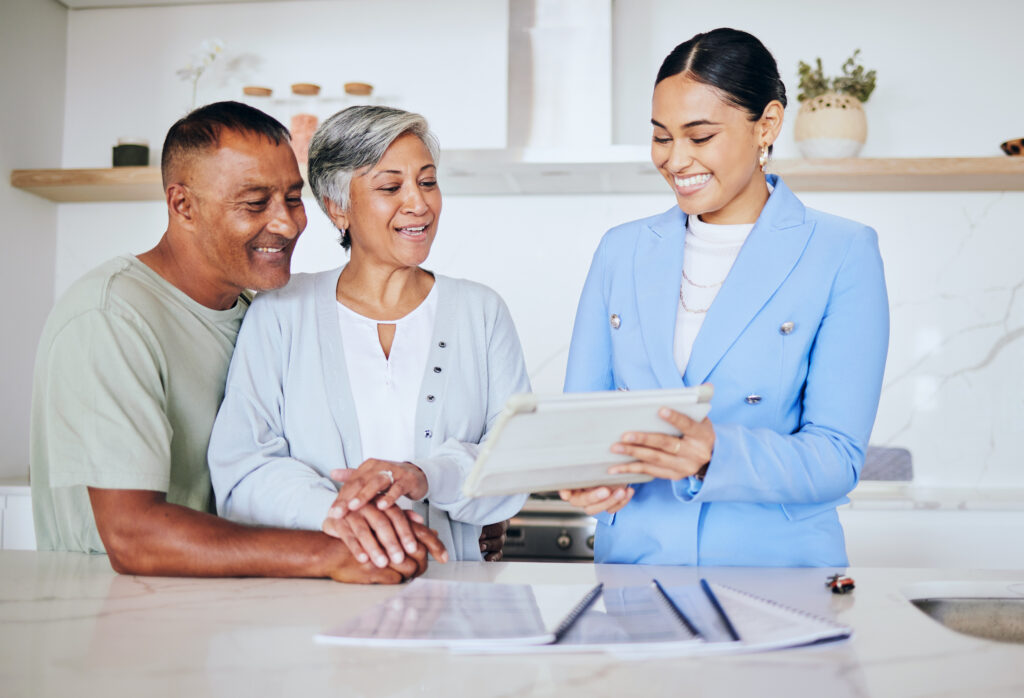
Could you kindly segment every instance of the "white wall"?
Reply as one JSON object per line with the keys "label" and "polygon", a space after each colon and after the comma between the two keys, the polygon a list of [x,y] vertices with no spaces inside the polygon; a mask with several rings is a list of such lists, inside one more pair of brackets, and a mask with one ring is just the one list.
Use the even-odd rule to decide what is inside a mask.
{"label": "white wall", "polygon": [[[807,194],[807,204],[868,223],[878,230],[889,283],[893,322],[888,368],[874,442],[911,448],[919,481],[927,485],[1024,487],[1023,440],[1017,422],[1024,411],[1024,309],[1021,303],[1024,193],[891,193]],[[1013,28],[1024,25],[1024,4],[989,1],[960,6],[866,2],[855,9],[818,4],[812,14],[792,0],[771,4],[733,1],[712,6],[652,0],[615,2],[615,129],[619,142],[646,141],[650,88],[658,64],[670,48],[699,30],[730,24],[758,32],[777,56],[795,100],[795,61],[820,55],[833,70],[857,46],[879,74],[879,88],[868,105],[869,139],[865,156],[994,155],[999,141],[1023,135],[1024,94],[1008,86],[1005,77],[1024,62]],[[246,47],[248,32],[259,36],[247,50],[271,52],[280,71],[275,87],[297,79],[319,80],[315,58],[335,49],[324,44],[308,55],[302,48],[307,38],[289,18],[330,17],[349,30],[337,50],[362,41],[361,62],[370,69],[379,48],[384,62],[394,59],[393,44],[392,0],[377,1],[361,32],[341,20],[354,3],[308,2],[241,5],[71,12],[69,47],[65,165],[104,165],[115,136],[141,132],[156,143],[189,96],[172,72],[202,39],[219,35],[229,47]],[[441,233],[428,265],[441,272],[488,282],[506,297],[519,328],[536,390],[559,389],[576,299],[597,239],[611,225],[669,208],[674,200],[667,194],[642,196],[446,197]],[[482,98],[487,90],[504,91],[505,14],[486,3],[403,3],[410,24],[426,26],[429,45],[446,47],[440,59],[415,61],[416,71],[395,76],[386,91],[420,95],[418,105],[438,128],[444,147],[484,147],[499,128],[503,139],[505,102]],[[59,292],[86,270],[116,253],[143,251],[159,237],[166,217],[160,204],[66,204],[59,207],[55,286]],[[296,252],[296,270],[322,269],[343,262],[334,234],[312,202],[307,202],[311,223]],[[137,31],[147,38],[130,65],[119,67],[109,43]],[[235,96],[238,85],[211,79],[200,99]],[[780,157],[793,157],[790,126],[779,145]],[[339,68],[339,80],[377,78]],[[477,54],[457,49],[481,38]],[[295,68],[279,68],[287,56]]]}
{"label": "white wall", "polygon": [[4,324],[0,345],[0,477],[28,477],[28,434],[32,368],[36,344],[53,299],[56,237],[56,211],[54,205],[10,186],[8,176],[12,169],[53,166],[61,160],[67,10],[54,0],[5,0],[0,6],[0,92],[3,96],[0,117],[0,220],[0,298],[4,299]]}
{"label": "white wall", "polygon": [[868,140],[860,155],[864,157],[998,156],[1000,142],[1024,136],[1024,93],[1004,82],[1024,64],[1024,45],[1019,38],[1024,6],[1012,0],[977,0],[973,2],[935,2],[931,0],[862,0],[853,4],[778,0],[768,3],[739,0],[703,3],[668,0],[618,0],[615,4],[615,143],[648,143],[650,138],[650,96],[659,65],[672,48],[699,32],[725,26],[745,30],[757,36],[774,55],[789,98],[786,123],[775,150],[776,157],[799,157],[791,134],[798,103],[797,63],[821,57],[827,75],[839,74],[842,63],[859,47],[863,65],[878,72],[877,88],[865,106],[869,124]]}
{"label": "white wall", "polygon": [[152,164],[158,164],[159,150],[167,127],[191,108],[191,84],[175,76],[205,39],[221,39],[225,50],[199,79],[197,103],[241,98],[244,84],[273,87],[276,97],[287,97],[291,83],[312,82],[322,86],[324,99],[340,97],[344,82],[368,82],[376,86],[376,94],[393,105],[428,114],[433,127],[447,147],[468,148],[505,147],[508,14],[506,1],[446,0],[442,3],[423,3],[412,0],[335,0],[72,11],[68,28],[68,80],[63,167],[106,167],[118,137],[141,136],[150,140]]}

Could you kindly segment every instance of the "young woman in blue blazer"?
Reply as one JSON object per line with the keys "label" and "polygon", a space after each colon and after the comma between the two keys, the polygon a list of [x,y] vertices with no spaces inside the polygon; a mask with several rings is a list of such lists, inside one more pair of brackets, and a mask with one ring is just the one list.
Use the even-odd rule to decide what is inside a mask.
{"label": "young woman in blue blazer", "polygon": [[667,212],[610,229],[598,247],[580,299],[568,362],[565,391],[634,390],[714,384],[710,417],[699,423],[666,409],[661,414],[679,434],[627,433],[611,449],[636,459],[612,471],[646,473],[657,479],[630,487],[603,487],[562,491],[562,497],[597,515],[596,562],[773,566],[846,566],[844,537],[836,510],[856,485],[878,405],[888,341],[888,302],[876,233],[867,226],[805,207],[778,176],[762,174],[781,127],[787,97],[773,57],[755,36],[728,28],[699,34],[672,51],[659,70],[652,100],[652,160],[676,195],[677,205]]}

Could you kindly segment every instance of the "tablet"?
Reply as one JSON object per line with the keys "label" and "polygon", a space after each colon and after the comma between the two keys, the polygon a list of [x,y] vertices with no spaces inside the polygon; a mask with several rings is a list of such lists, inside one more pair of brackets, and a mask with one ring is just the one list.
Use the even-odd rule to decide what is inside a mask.
{"label": "tablet", "polygon": [[638,391],[611,391],[546,395],[518,394],[511,396],[480,450],[473,468],[463,487],[463,493],[470,497],[549,491],[563,489],[645,482],[654,478],[640,473],[608,474],[608,467],[633,460],[629,455],[611,453],[610,448],[627,431],[655,432],[678,435],[678,431],[657,415],[659,408],[668,407],[699,421],[708,415],[713,389],[709,384],[691,388]]}

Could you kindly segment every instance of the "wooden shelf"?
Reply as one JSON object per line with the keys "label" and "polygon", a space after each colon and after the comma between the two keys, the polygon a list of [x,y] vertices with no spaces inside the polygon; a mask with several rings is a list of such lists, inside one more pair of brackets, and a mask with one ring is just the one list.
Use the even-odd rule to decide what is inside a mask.
{"label": "wooden shelf", "polygon": [[[629,149],[627,159],[598,157],[584,161],[526,161],[513,151],[450,151],[442,158],[439,175],[445,194],[468,195],[633,193],[664,193],[667,186],[649,161],[639,158],[637,149]],[[781,174],[794,191],[1024,191],[1024,157],[1000,157],[974,158],[860,158],[825,160],[787,159],[772,162],[772,171]],[[55,202],[163,201],[160,171],[155,167],[125,167],[101,169],[56,169],[14,170],[10,176],[11,185]]]}

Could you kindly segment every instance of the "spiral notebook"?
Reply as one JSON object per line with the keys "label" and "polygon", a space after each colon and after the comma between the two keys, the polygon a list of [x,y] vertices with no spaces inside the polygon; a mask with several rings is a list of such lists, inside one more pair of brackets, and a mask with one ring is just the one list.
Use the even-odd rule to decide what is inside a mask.
{"label": "spiral notebook", "polygon": [[700,584],[663,588],[664,593],[687,624],[698,633],[703,641],[701,652],[729,652],[758,651],[793,647],[848,638],[853,633],[851,628],[828,619],[725,585],[708,582],[702,579]]}
{"label": "spiral notebook", "polygon": [[576,621],[601,594],[602,585],[521,585],[431,580],[419,578],[413,581],[396,596],[371,608],[345,623],[315,637],[317,642],[346,645],[417,648],[440,647],[468,650],[500,646],[543,645],[555,643],[566,634]]}
{"label": "spiral notebook", "polygon": [[604,589],[602,585],[518,585],[430,580],[419,578],[394,597],[373,607],[340,626],[316,636],[317,642],[368,647],[445,648],[462,652],[507,653],[536,652],[608,652],[637,656],[666,653],[689,654],[757,651],[799,646],[849,637],[852,631],[846,626],[721,584],[709,583],[664,588],[656,579],[648,585]]}

